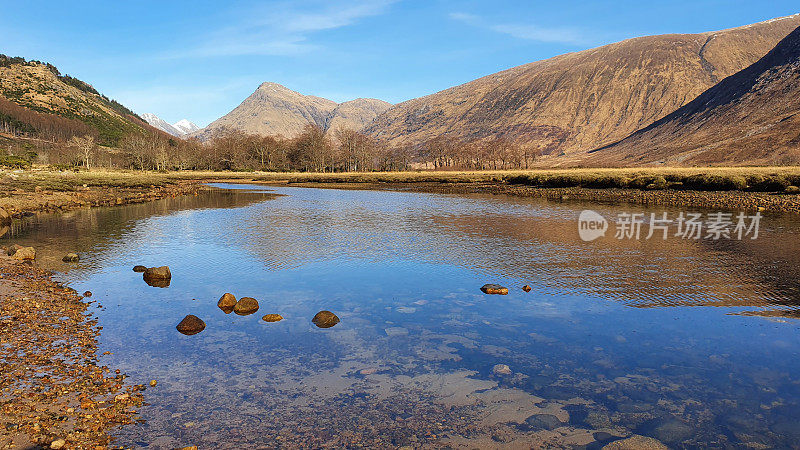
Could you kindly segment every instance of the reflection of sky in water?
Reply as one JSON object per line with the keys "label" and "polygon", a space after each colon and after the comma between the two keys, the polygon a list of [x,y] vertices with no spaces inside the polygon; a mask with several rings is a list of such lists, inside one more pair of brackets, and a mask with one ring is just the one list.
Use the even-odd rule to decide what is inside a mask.
{"label": "reflection of sky in water", "polygon": [[[46,218],[16,231],[15,241],[36,243],[44,261],[63,269],[57,258],[76,248],[85,253],[78,267],[61,275],[80,291],[90,289],[100,304],[101,350],[114,352],[101,362],[130,374],[135,384],[158,378],[159,387],[146,391],[145,425],[121,431],[123,442],[160,448],[192,444],[247,446],[295,434],[296,443],[321,443],[310,439],[341,439],[340,430],[363,415],[402,403],[399,393],[418,407],[439,402],[467,408],[472,422],[486,425],[489,435],[503,431],[513,440],[494,439],[494,443],[541,442],[567,446],[637,431],[674,445],[790,445],[800,429],[799,330],[795,319],[747,317],[739,313],[788,316],[797,300],[797,222],[776,216],[766,221],[762,240],[754,242],[600,242],[586,245],[577,238],[576,217],[586,205],[497,197],[463,197],[391,192],[269,188],[283,195],[267,201],[255,194],[209,194],[190,200],[171,199],[158,204],[81,212],[62,220]],[[459,438],[459,429],[446,427],[455,419],[431,406],[445,430],[434,439],[389,415],[377,433],[394,436],[386,446]],[[224,315],[215,305],[223,292],[258,298],[262,308],[253,316]],[[170,266],[174,277],[168,289],[149,288],[130,268],[136,264]],[[196,314],[208,324],[204,332],[187,338],[173,328],[187,314]],[[552,431],[524,423],[526,417],[543,410],[564,422]],[[309,320],[322,309],[334,311],[342,322],[328,330],[317,329]],[[485,296],[477,290],[485,282],[500,282],[511,288],[509,296]],[[493,365],[509,364],[513,376],[492,376]],[[259,320],[266,313],[280,313],[286,320],[270,325]],[[621,207],[591,205],[593,209],[612,217]],[[722,308],[668,307],[678,305],[714,305]],[[458,396],[447,390],[456,385],[464,387]],[[520,290],[523,283],[534,287],[528,295]],[[351,433],[369,435],[370,430],[357,428]]]}

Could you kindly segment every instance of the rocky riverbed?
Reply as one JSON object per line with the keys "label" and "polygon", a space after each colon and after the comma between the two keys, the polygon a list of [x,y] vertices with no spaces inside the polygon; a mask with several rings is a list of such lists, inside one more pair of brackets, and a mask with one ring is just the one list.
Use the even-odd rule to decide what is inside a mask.
{"label": "rocky riverbed", "polygon": [[75,291],[52,280],[49,273],[26,262],[0,255],[0,448],[105,448],[112,444],[109,433],[113,428],[135,421],[135,409],[141,405],[144,386],[126,386],[125,375],[101,365],[97,351],[97,341],[101,328],[88,310],[95,305]]}

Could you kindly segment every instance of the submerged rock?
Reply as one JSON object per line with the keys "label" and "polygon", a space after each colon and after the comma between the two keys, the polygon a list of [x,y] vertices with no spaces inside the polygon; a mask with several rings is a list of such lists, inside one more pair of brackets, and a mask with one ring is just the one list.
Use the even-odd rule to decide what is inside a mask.
{"label": "submerged rock", "polygon": [[10,256],[14,255],[16,251],[23,248],[24,247],[18,244],[13,244],[7,248],[7,255]]}
{"label": "submerged rock", "polygon": [[262,319],[266,322],[277,322],[283,320],[283,316],[279,314],[267,314],[262,317]]}
{"label": "submerged rock", "polygon": [[656,439],[639,435],[634,435],[629,438],[615,441],[608,444],[601,448],[603,450],[667,450],[668,447]]}
{"label": "submerged rock", "polygon": [[486,284],[479,289],[486,294],[501,295],[507,295],[509,292],[508,288],[502,286],[497,284]]}
{"label": "submerged rock", "polygon": [[20,247],[14,252],[12,256],[14,259],[23,260],[23,261],[27,260],[31,261],[36,259],[36,250],[32,247]]}
{"label": "submerged rock", "polygon": [[83,293],[83,297],[92,297],[92,292],[87,290]]}
{"label": "submerged rock", "polygon": [[229,293],[225,293],[218,301],[217,306],[226,314],[232,313],[237,303],[236,297]]}
{"label": "submerged rock", "polygon": [[146,271],[147,269],[145,266],[141,265],[137,265],[133,267],[133,271],[137,273],[142,273]]}
{"label": "submerged rock", "polygon": [[493,374],[498,375],[509,375],[513,374],[509,366],[505,364],[498,364],[494,366],[492,370]]}
{"label": "submerged rock", "polygon": [[329,328],[334,326],[340,322],[340,319],[334,313],[324,310],[319,312],[312,318],[312,322],[319,328]]}
{"label": "submerged rock", "polygon": [[79,255],[75,253],[67,253],[62,259],[63,262],[78,262],[79,260]]}
{"label": "submerged rock", "polygon": [[206,325],[204,321],[197,317],[193,315],[187,315],[176,327],[177,331],[185,335],[194,335],[199,333],[205,329]]}
{"label": "submerged rock", "polygon": [[530,292],[532,290],[531,286],[527,285],[523,286],[522,290],[525,292]]}
{"label": "submerged rock", "polygon": [[526,419],[526,423],[530,431],[552,430],[560,427],[564,425],[564,423],[554,415],[550,414],[534,414]]}
{"label": "submerged rock", "polygon": [[238,315],[250,315],[258,311],[259,305],[256,299],[248,297],[242,297],[236,304],[233,311],[235,313]]}

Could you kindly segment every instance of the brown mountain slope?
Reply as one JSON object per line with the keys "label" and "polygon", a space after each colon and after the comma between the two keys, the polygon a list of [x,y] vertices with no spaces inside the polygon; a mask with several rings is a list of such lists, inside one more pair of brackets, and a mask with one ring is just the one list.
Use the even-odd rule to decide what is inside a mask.
{"label": "brown mountain slope", "polygon": [[761,60],[719,83],[682,108],[618,143],[595,151],[584,163],[590,165],[630,165],[653,164],[680,165],[739,164],[775,164],[800,163],[800,27],[783,40]]}
{"label": "brown mountain slope", "polygon": [[300,94],[279,84],[266,82],[260,85],[258,89],[232,111],[195,134],[202,139],[211,137],[222,130],[229,129],[237,130],[252,134],[267,135],[278,135],[291,138],[299,135],[307,124],[314,124],[326,130],[336,127],[347,127],[359,130],[391,105],[376,99],[358,99],[340,104],[324,98]]}
{"label": "brown mountain slope", "polygon": [[36,61],[28,61],[19,57],[12,58],[0,54],[0,95],[15,105],[40,114],[53,115],[72,121],[78,121],[88,126],[91,134],[95,134],[100,144],[114,147],[125,134],[147,131],[156,133],[156,130],[127,108],[97,92],[91,85],[70,76],[61,74],[54,66]]}
{"label": "brown mountain slope", "polygon": [[350,101],[341,103],[332,112],[326,123],[325,128],[328,131],[334,131],[338,129],[347,129],[360,130],[369,124],[379,115],[387,110],[392,106],[390,103],[376,99],[361,98]]}
{"label": "brown mountain slope", "polygon": [[800,24],[800,14],[789,17],[729,30],[691,35],[672,35],[643,37],[512,68],[435,94],[398,104],[377,118],[365,131],[392,145],[418,145],[437,136],[444,135],[466,140],[504,137],[547,154],[584,152],[618,140],[683,106],[720,80],[755,62]]}

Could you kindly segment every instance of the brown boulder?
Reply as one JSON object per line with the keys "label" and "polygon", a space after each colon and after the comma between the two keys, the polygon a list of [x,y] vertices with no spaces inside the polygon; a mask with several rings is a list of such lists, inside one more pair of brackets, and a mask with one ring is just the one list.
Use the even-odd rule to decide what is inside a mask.
{"label": "brown boulder", "polygon": [[154,287],[165,288],[169,286],[171,281],[171,273],[168,266],[163,266],[159,267],[155,267],[147,268],[143,273],[143,280],[149,285]]}
{"label": "brown boulder", "polygon": [[262,319],[266,322],[277,322],[283,320],[283,316],[279,314],[267,314],[262,317]]}
{"label": "brown boulder", "polygon": [[10,256],[14,255],[15,252],[20,249],[24,247],[18,244],[12,244],[9,248],[8,246],[7,255]]}
{"label": "brown boulder", "polygon": [[23,260],[27,260],[31,261],[36,259],[36,250],[32,247],[21,247],[14,252],[12,256],[14,259]]}
{"label": "brown boulder", "polygon": [[199,333],[205,329],[206,325],[202,320],[197,317],[193,315],[188,315],[175,327],[179,332],[185,335],[194,335]]}
{"label": "brown boulder", "polygon": [[668,447],[656,439],[639,435],[634,435],[629,438],[615,441],[602,447],[603,450],[666,450]]}
{"label": "brown boulder", "polygon": [[525,292],[530,292],[532,290],[531,286],[527,285],[523,286],[522,290]]}
{"label": "brown boulder", "polygon": [[507,295],[509,292],[508,288],[502,286],[497,284],[486,284],[479,289],[486,294],[497,295]]}
{"label": "brown boulder", "polygon": [[67,253],[62,259],[63,262],[78,262],[79,260],[79,255],[75,253]]}
{"label": "brown boulder", "polygon": [[141,265],[137,265],[133,267],[133,271],[137,273],[144,273],[147,269],[145,266]]}
{"label": "brown boulder", "polygon": [[232,313],[237,303],[236,299],[233,295],[229,293],[225,293],[218,301],[217,306],[226,314]]}
{"label": "brown boulder", "polygon": [[334,313],[324,310],[319,312],[313,317],[312,321],[317,327],[322,328],[329,328],[334,326],[340,322],[340,320]]}
{"label": "brown boulder", "polygon": [[171,274],[170,270],[168,266],[162,266],[160,267],[154,267],[146,268],[143,277],[151,279],[171,279]]}
{"label": "brown boulder", "polygon": [[0,208],[0,225],[4,226],[6,225],[10,225],[12,221],[12,217],[11,216],[4,208]]}
{"label": "brown boulder", "polygon": [[259,310],[259,305],[256,299],[248,297],[242,297],[236,304],[233,311],[235,313],[238,315],[249,315],[254,313]]}

